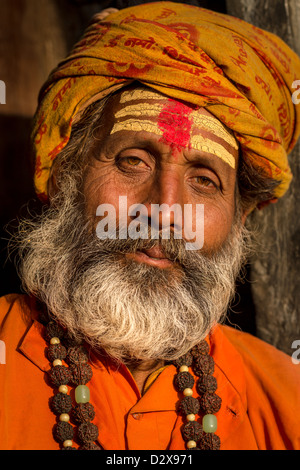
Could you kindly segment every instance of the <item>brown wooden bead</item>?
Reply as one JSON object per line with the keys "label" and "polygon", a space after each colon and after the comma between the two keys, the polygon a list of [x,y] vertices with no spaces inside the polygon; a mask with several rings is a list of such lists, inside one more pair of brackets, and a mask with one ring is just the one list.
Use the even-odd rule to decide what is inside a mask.
{"label": "brown wooden bead", "polygon": [[50,344],[47,351],[47,356],[50,362],[52,362],[57,359],[63,360],[66,358],[67,352],[66,348],[63,345],[59,344]]}
{"label": "brown wooden bead", "polygon": [[209,353],[209,347],[208,343],[204,340],[203,340],[192,348],[191,350],[191,354],[192,354],[194,358],[198,357],[201,355],[208,355]]}
{"label": "brown wooden bead", "polygon": [[88,442],[84,444],[80,447],[80,450],[101,450],[101,448],[96,444],[92,442]]}
{"label": "brown wooden bead", "polygon": [[194,365],[194,371],[196,375],[201,376],[204,374],[213,374],[214,370],[214,361],[212,357],[208,355],[204,356],[205,355],[198,356],[200,357],[195,358]]}
{"label": "brown wooden bead", "polygon": [[178,406],[178,411],[183,414],[187,415],[192,414],[197,414],[200,408],[200,405],[198,399],[191,396],[185,396],[180,402]]}
{"label": "brown wooden bead", "polygon": [[49,375],[51,380],[54,385],[58,387],[61,385],[66,385],[70,382],[71,378],[71,373],[69,369],[65,366],[61,365],[62,366],[57,366],[52,368],[49,372]]}
{"label": "brown wooden bead", "polygon": [[54,321],[50,321],[46,327],[46,337],[50,342],[50,340],[52,337],[56,337],[60,339],[61,340],[64,336],[64,331],[62,327],[55,322]]}
{"label": "brown wooden bead", "polygon": [[200,450],[219,450],[220,448],[220,437],[213,433],[204,433],[203,436],[198,445],[199,445]]}
{"label": "brown wooden bead", "polygon": [[188,353],[173,361],[173,364],[177,367],[179,367],[183,365],[191,366],[192,362],[193,362],[193,358],[191,354],[189,353]]}
{"label": "brown wooden bead", "polygon": [[206,414],[214,414],[218,412],[221,406],[222,400],[216,393],[205,393],[200,399],[200,406],[202,411]]}
{"label": "brown wooden bead", "polygon": [[87,402],[88,403],[80,403],[75,406],[72,413],[72,419],[77,422],[79,422],[79,423],[92,421],[95,417],[95,413],[93,405],[91,403]]}
{"label": "brown wooden bead", "polygon": [[88,361],[88,353],[86,349],[81,345],[76,345],[78,346],[73,346],[68,349],[68,361],[75,364],[80,364],[87,363]]}
{"label": "brown wooden bead", "polygon": [[212,375],[208,375],[206,374],[201,376],[197,382],[196,388],[197,392],[201,395],[207,392],[208,392],[212,393],[216,391],[217,387],[217,383],[216,378]]}
{"label": "brown wooden bead", "polygon": [[183,440],[188,441],[192,440],[197,441],[202,437],[203,433],[203,429],[201,425],[197,422],[195,420],[184,425],[181,432],[182,432]]}
{"label": "brown wooden bead", "polygon": [[194,379],[192,375],[188,372],[180,372],[174,376],[174,385],[176,390],[182,392],[183,392],[184,389],[188,388],[192,388],[194,384]]}
{"label": "brown wooden bead", "polygon": [[72,407],[72,400],[70,396],[59,392],[51,398],[50,406],[52,410],[55,414],[59,415],[63,413],[68,413],[71,411]]}
{"label": "brown wooden bead", "polygon": [[72,379],[72,383],[76,385],[84,385],[90,381],[92,377],[93,374],[91,366],[88,364],[73,364],[70,366],[70,370]]}
{"label": "brown wooden bead", "polygon": [[86,443],[95,441],[98,437],[99,434],[98,429],[96,425],[92,423],[83,423],[79,425],[78,430],[78,436],[81,442]]}
{"label": "brown wooden bead", "polygon": [[55,435],[56,439],[62,442],[66,441],[67,440],[72,440],[74,435],[74,430],[71,424],[67,422],[63,421],[61,421],[56,425],[55,430]]}

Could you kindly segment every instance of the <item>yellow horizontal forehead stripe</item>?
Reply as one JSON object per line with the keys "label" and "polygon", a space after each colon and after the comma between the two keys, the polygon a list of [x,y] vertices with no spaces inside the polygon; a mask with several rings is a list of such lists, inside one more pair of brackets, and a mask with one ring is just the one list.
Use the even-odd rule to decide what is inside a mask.
{"label": "yellow horizontal forehead stripe", "polygon": [[130,116],[139,116],[137,117],[144,116],[152,116],[156,117],[160,114],[163,109],[163,105],[158,104],[142,103],[138,103],[140,104],[135,104],[127,106],[118,111],[115,115],[117,119],[125,117],[129,115]]}
{"label": "yellow horizontal forehead stripe", "polygon": [[[193,111],[190,116],[191,116],[193,124],[192,134],[195,134],[202,129],[208,130],[214,134],[218,137],[221,138],[235,149],[239,148],[233,135],[227,131],[227,129],[215,118],[201,113],[196,111]],[[157,117],[162,111],[164,107],[160,104],[156,103],[140,103],[136,104],[132,104],[125,107],[118,111],[115,115],[117,119],[126,117],[127,116],[135,116],[139,117],[142,116]]]}
{"label": "yellow horizontal forehead stripe", "polygon": [[165,100],[166,98],[165,96],[154,91],[140,88],[134,88],[136,89],[124,91],[121,95],[120,102],[121,103],[125,103],[129,101],[142,100],[147,100],[145,99],[152,100],[150,99],[161,100]]}
{"label": "yellow horizontal forehead stripe", "polygon": [[221,159],[231,167],[234,169],[235,167],[235,159],[232,154],[225,149],[222,145],[212,140],[207,139],[200,135],[196,135],[191,138],[190,144],[192,148],[203,152],[207,152],[215,155]]}
{"label": "yellow horizontal forehead stripe", "polygon": [[232,134],[224,127],[220,121],[215,118],[211,116],[201,114],[196,111],[192,111],[193,125],[193,135],[199,130],[203,129],[207,130],[211,132],[218,137],[222,138],[226,142],[235,149],[238,149],[238,145],[236,140]]}
{"label": "yellow horizontal forehead stripe", "polygon": [[144,131],[154,133],[155,135],[162,136],[163,132],[159,129],[158,125],[153,121],[142,119],[144,120],[129,119],[125,119],[127,120],[115,123],[111,131],[111,134],[116,133],[116,132],[125,130],[128,131],[133,131],[137,132]]}

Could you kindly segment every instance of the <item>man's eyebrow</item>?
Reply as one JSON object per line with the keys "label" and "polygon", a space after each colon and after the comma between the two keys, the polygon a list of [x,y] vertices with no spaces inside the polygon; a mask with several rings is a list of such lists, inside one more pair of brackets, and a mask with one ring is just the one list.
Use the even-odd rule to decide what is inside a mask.
{"label": "man's eyebrow", "polygon": [[[138,136],[137,134],[132,135],[120,136],[119,133],[107,135],[101,144],[104,153],[109,152],[109,147],[113,146],[114,152],[118,152],[124,149],[137,148],[148,150],[153,152],[156,157],[160,152],[159,146],[160,142],[147,136],[147,137]],[[206,152],[193,148],[189,148],[188,153],[184,150],[184,154],[186,161],[194,164],[197,163],[201,166],[214,169],[219,172],[224,170],[229,173],[234,170],[234,168],[214,153]],[[231,159],[235,160],[233,154]]]}
{"label": "man's eyebrow", "polygon": [[128,134],[120,136],[119,132],[107,135],[99,144],[106,151],[109,146],[113,146],[115,151],[122,148],[129,148],[134,147],[143,148],[150,147],[154,148],[156,143],[154,140],[148,137],[142,137],[135,134]]}
{"label": "man's eyebrow", "polygon": [[192,163],[196,166],[203,167],[210,169],[220,176],[221,174],[227,177],[232,173],[235,169],[229,165],[223,160],[218,157],[214,154],[210,153],[205,153],[194,149],[187,155],[185,155],[186,160],[191,163]]}

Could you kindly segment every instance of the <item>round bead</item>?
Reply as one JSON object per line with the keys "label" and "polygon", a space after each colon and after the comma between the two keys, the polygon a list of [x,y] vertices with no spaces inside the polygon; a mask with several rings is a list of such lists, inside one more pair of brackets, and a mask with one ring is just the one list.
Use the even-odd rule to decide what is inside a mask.
{"label": "round bead", "polygon": [[217,419],[215,415],[211,414],[206,414],[203,418],[202,423],[203,429],[205,433],[214,433],[217,429]]}
{"label": "round bead", "polygon": [[195,441],[191,440],[187,442],[187,448],[189,449],[194,448],[198,445],[197,444]]}
{"label": "round bead", "polygon": [[183,395],[187,397],[189,397],[193,395],[193,390],[190,388],[185,388],[183,391]]}
{"label": "round bead", "polygon": [[54,385],[58,387],[61,385],[66,385],[70,382],[71,378],[71,373],[68,368],[62,365],[58,365],[50,370],[49,374],[50,378]]}
{"label": "round bead", "polygon": [[189,367],[185,365],[183,365],[179,368],[179,372],[188,372],[189,371]]}
{"label": "round bead", "polygon": [[62,442],[64,442],[66,440],[72,440],[74,435],[74,430],[70,423],[62,421],[61,422],[60,420],[56,426],[55,433],[56,440],[57,439]]}
{"label": "round bead", "polygon": [[79,425],[78,430],[78,436],[81,442],[86,443],[95,441],[98,437],[99,434],[98,429],[96,425],[92,423],[83,423]]}
{"label": "round bead", "polygon": [[194,421],[190,422],[183,426],[182,431],[182,436],[185,441],[191,441],[189,440],[198,441],[203,435],[203,431],[202,427],[198,422]]}
{"label": "round bead", "polygon": [[63,394],[67,394],[68,392],[68,387],[65,385],[61,385],[58,389],[59,392]]}
{"label": "round bead", "polygon": [[216,391],[217,387],[217,382],[216,378],[212,375],[204,375],[198,380],[197,385],[197,390],[200,395],[204,394],[204,393],[208,392],[212,393]]}
{"label": "round bead", "polygon": [[191,351],[191,355],[192,353],[193,357],[198,357],[201,355],[205,355],[209,354],[209,347],[208,343],[204,340],[203,340],[192,348]]}
{"label": "round bead", "polygon": [[65,440],[63,443],[63,447],[72,447],[73,443],[72,440]]}
{"label": "round bead", "polygon": [[188,388],[192,388],[194,384],[194,377],[188,372],[179,372],[179,373],[175,375],[174,381],[174,385],[176,390],[181,392]]}
{"label": "round bead", "polygon": [[48,339],[50,339],[54,337],[61,339],[64,337],[64,331],[61,326],[59,326],[56,322],[52,321],[50,321],[46,327],[46,335]]}
{"label": "round bead", "polygon": [[191,366],[191,365],[193,361],[193,357],[189,352],[174,361],[173,360],[173,364],[177,367],[181,367],[183,365]]}
{"label": "round bead", "polygon": [[60,343],[60,339],[57,337],[52,337],[50,340],[50,344],[53,345],[61,344]]}
{"label": "round bead", "polygon": [[70,367],[70,371],[72,375],[72,383],[76,385],[84,385],[90,381],[92,377],[93,374],[92,369],[90,365],[86,363],[81,363],[77,364],[72,364]]}
{"label": "round bead", "polygon": [[68,359],[71,363],[80,364],[88,362],[88,353],[86,349],[81,345],[77,345],[79,346],[73,346],[68,349]]}
{"label": "round bead", "polygon": [[214,370],[214,361],[212,357],[208,355],[200,355],[199,357],[195,358],[195,374],[199,376],[200,376],[204,374],[213,374]]}
{"label": "round bead", "polygon": [[65,413],[63,413],[59,416],[59,420],[61,421],[68,422],[70,421],[70,417],[69,414]]}
{"label": "round bead", "polygon": [[52,398],[50,405],[53,412],[58,415],[64,414],[70,412],[72,408],[72,401],[71,397],[67,394],[64,394],[60,392],[55,395]]}
{"label": "round bead", "polygon": [[195,414],[191,414],[193,413],[189,414],[186,416],[187,421],[192,422],[193,420],[194,422],[196,417]]}
{"label": "round bead", "polygon": [[199,449],[202,450],[219,450],[220,448],[220,437],[213,433],[207,433],[209,434],[204,434],[202,438],[199,443]]}
{"label": "round bead", "polygon": [[82,422],[87,422],[92,421],[95,417],[95,413],[93,405],[91,403],[87,402],[88,403],[78,403],[74,408],[72,412],[72,419],[77,422],[81,423]]}
{"label": "round bead", "polygon": [[59,359],[55,359],[52,364],[53,364],[54,368],[56,366],[61,366],[62,365],[62,361]]}
{"label": "round bead", "polygon": [[58,359],[62,360],[66,358],[67,352],[65,347],[59,343],[57,344],[50,344],[49,349],[48,347],[47,355],[50,362],[52,362],[56,359]]}
{"label": "round bead", "polygon": [[90,398],[90,392],[89,388],[85,385],[78,385],[75,390],[75,397],[76,403],[85,403],[89,402]]}
{"label": "round bead", "polygon": [[80,450],[101,450],[101,448],[96,444],[90,441],[88,442],[83,444],[80,448]]}
{"label": "round bead", "polygon": [[178,406],[178,411],[186,415],[193,414],[197,414],[200,408],[200,405],[198,399],[194,397],[184,397],[180,402]]}
{"label": "round bead", "polygon": [[204,393],[200,400],[200,406],[203,412],[207,414],[213,414],[218,412],[220,408],[222,403],[222,399],[215,393]]}

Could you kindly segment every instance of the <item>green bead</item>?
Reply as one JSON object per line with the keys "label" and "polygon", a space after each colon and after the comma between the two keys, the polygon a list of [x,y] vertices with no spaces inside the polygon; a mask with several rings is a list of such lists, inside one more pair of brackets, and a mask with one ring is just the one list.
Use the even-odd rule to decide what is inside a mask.
{"label": "green bead", "polygon": [[85,385],[80,385],[76,387],[75,392],[75,399],[77,403],[85,403],[89,402],[90,398],[90,392],[89,388]]}
{"label": "green bead", "polygon": [[211,414],[208,414],[204,416],[202,422],[203,431],[207,433],[212,433],[216,431],[217,429],[217,419],[215,415]]}

